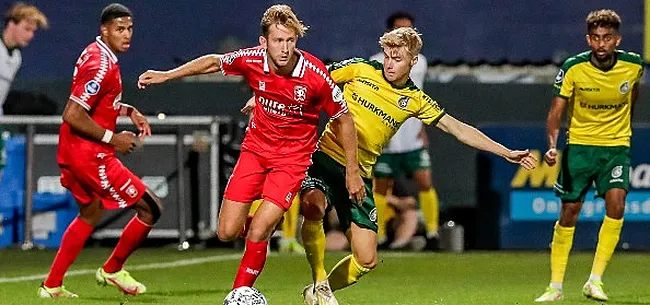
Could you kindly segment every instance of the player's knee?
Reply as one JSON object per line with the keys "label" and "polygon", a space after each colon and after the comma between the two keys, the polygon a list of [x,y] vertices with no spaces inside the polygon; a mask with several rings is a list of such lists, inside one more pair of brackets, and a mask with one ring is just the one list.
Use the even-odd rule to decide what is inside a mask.
{"label": "player's knee", "polygon": [[576,206],[572,205],[568,205],[564,204],[562,208],[559,221],[560,226],[565,227],[573,227],[576,225],[580,212],[580,208]]}
{"label": "player's knee", "polygon": [[326,204],[326,200],[322,191],[315,189],[314,189],[303,192],[301,195],[301,201],[300,205],[302,214],[306,219],[316,221],[322,220],[325,214]]}
{"label": "player's knee", "polygon": [[248,233],[247,238],[249,240],[253,242],[262,242],[270,240],[270,238],[272,234],[273,229],[271,228],[257,227],[251,227]]}
{"label": "player's knee", "polygon": [[237,230],[232,225],[228,226],[229,225],[221,222],[220,221],[217,236],[220,241],[226,242],[229,242],[235,240],[239,235],[243,229]]}
{"label": "player's knee", "polygon": [[163,206],[161,199],[156,196],[147,190],[143,196],[142,199],[148,207],[148,211],[150,215],[152,224],[157,223],[160,218],[162,214]]}
{"label": "player's knee", "polygon": [[94,227],[98,224],[102,217],[104,212],[99,201],[98,200],[85,205],[79,204],[79,214],[78,218],[84,222]]}

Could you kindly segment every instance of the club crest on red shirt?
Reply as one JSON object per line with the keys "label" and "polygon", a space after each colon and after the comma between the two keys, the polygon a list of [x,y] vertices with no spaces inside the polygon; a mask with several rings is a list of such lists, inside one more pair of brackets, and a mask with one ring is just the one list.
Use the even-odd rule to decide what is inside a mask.
{"label": "club crest on red shirt", "polygon": [[306,93],[307,89],[306,87],[301,85],[298,85],[294,87],[294,100],[298,102],[304,102],[306,99]]}

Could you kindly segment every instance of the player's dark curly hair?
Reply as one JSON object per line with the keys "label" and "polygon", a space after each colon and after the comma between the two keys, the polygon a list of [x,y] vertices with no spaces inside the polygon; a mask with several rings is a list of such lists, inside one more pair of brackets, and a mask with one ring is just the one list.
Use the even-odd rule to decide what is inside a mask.
{"label": "player's dark curly hair", "polygon": [[395,21],[399,19],[406,19],[410,21],[412,23],[414,23],[414,17],[410,14],[404,11],[397,11],[390,15],[386,20],[386,29],[389,31],[394,29],[395,27]]}
{"label": "player's dark curly hair", "polygon": [[586,24],[588,32],[590,32],[594,29],[601,27],[612,28],[618,31],[621,24],[621,19],[619,15],[615,11],[607,9],[601,9],[589,13],[586,19]]}
{"label": "player's dark curly hair", "polygon": [[101,16],[101,24],[103,25],[117,18],[124,17],[132,17],[131,11],[125,6],[121,4],[117,3],[111,3],[105,7],[102,11]]}

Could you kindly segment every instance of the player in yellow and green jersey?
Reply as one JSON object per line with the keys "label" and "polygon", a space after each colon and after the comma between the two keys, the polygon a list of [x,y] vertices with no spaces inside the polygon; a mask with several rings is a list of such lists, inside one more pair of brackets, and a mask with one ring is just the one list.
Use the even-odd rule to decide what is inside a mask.
{"label": "player in yellow and green jersey", "polygon": [[544,294],[535,300],[539,302],[554,301],[563,299],[562,286],[569,255],[572,245],[575,227],[585,196],[591,185],[595,184],[596,196],[605,199],[606,213],[598,238],[598,242],[590,276],[583,288],[583,294],[588,298],[606,302],[608,298],[603,289],[602,276],[619,240],[625,207],[625,200],[629,185],[631,118],[634,103],[638,95],[638,85],[643,73],[642,59],[637,54],[616,50],[621,41],[618,31],[622,19],[613,10],[600,10],[590,12],[586,20],[587,30],[586,40],[591,50],[566,59],[556,78],[554,86],[554,95],[547,120],[547,136],[549,148],[544,157],[546,163],[552,166],[557,162],[557,141],[562,113],[567,107],[567,141],[561,160],[561,169],[554,188],[556,195],[562,199],[562,207],[559,218],[555,225],[551,250],[551,282]]}
{"label": "player in yellow and green jersey", "polygon": [[[527,151],[511,150],[492,140],[476,129],[457,120],[445,112],[441,106],[416,86],[409,77],[410,70],[417,61],[417,56],[422,46],[422,41],[418,32],[411,27],[402,27],[384,34],[379,41],[384,53],[383,62],[352,59],[333,64],[329,69],[333,80],[344,85],[343,92],[357,129],[359,169],[365,181],[367,198],[355,198],[348,193],[345,180],[346,170],[345,156],[340,139],[336,137],[339,126],[335,121],[330,121],[322,135],[317,150],[312,157],[313,163],[303,184],[301,200],[301,211],[305,219],[302,226],[303,243],[312,272],[313,284],[308,285],[302,293],[307,304],[338,304],[332,292],[347,287],[374,268],[377,262],[377,216],[372,194],[372,169],[382,150],[404,121],[411,117],[418,118],[428,125],[433,125],[454,136],[467,145],[494,153],[528,169],[536,167],[536,159]],[[344,258],[327,274],[324,267],[325,239],[322,220],[327,206],[335,208],[341,224],[350,242],[353,253]]]}

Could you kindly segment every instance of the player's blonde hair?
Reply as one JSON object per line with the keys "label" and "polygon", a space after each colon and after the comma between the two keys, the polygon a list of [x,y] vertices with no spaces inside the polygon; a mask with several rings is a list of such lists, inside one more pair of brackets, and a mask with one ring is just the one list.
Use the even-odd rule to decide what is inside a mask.
{"label": "player's blonde hair", "polygon": [[282,25],[294,31],[298,37],[303,37],[308,29],[308,26],[304,25],[298,18],[292,10],[290,6],[283,4],[276,4],[267,9],[263,16],[260,24],[263,35],[266,37],[268,36],[270,26],[275,25]]}
{"label": "player's blonde hair", "polygon": [[588,32],[599,27],[605,27],[612,28],[618,31],[621,24],[621,19],[619,15],[613,10],[605,9],[601,9],[589,13],[586,19],[586,24]]}
{"label": "player's blonde hair", "polygon": [[44,29],[48,29],[48,20],[46,16],[36,7],[22,2],[17,2],[12,5],[5,13],[5,26],[11,21],[15,23],[19,23],[23,20],[31,20],[35,22],[39,28]]}
{"label": "player's blonde hair", "polygon": [[421,49],[423,44],[420,34],[417,30],[411,27],[402,27],[390,31],[381,36],[379,40],[379,44],[383,49],[388,48],[398,48],[404,46],[409,54],[413,57],[417,56]]}

